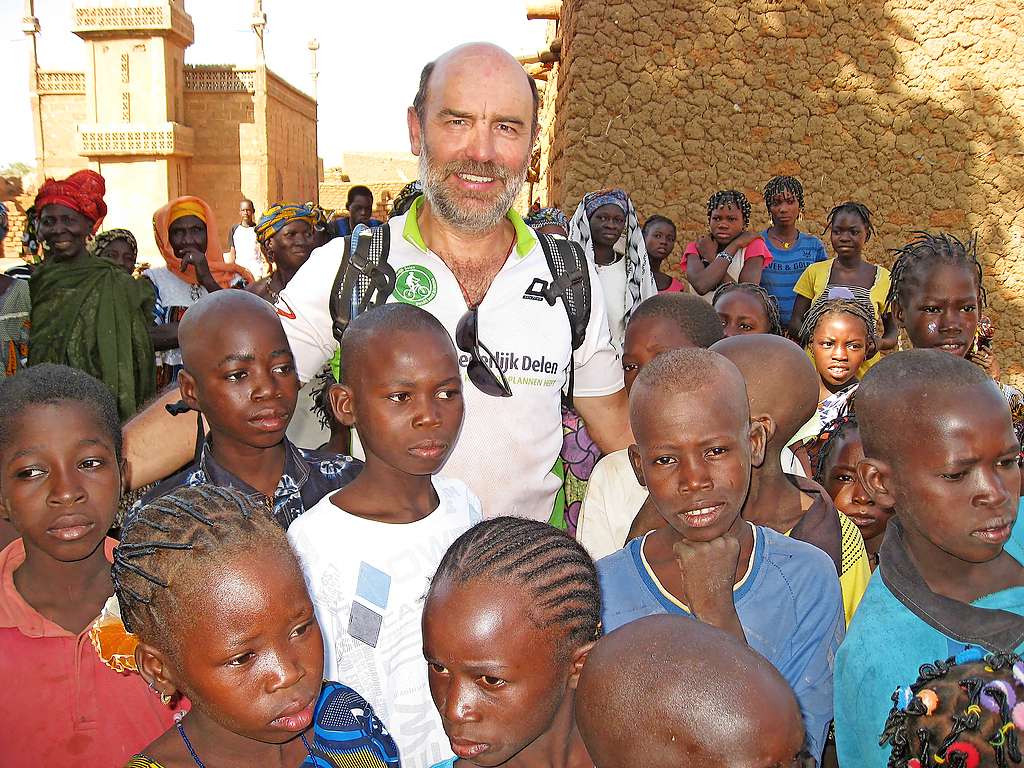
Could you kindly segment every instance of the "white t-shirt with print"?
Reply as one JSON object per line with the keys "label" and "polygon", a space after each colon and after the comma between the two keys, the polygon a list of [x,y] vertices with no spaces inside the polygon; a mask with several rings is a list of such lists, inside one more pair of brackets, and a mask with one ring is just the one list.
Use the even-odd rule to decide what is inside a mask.
{"label": "white t-shirt with print", "polygon": [[370,702],[398,745],[403,768],[427,768],[453,754],[431,698],[422,650],[421,616],[426,592],[443,555],[456,538],[481,519],[479,502],[462,482],[437,476],[432,479],[440,500],[438,508],[421,521],[404,524],[388,524],[353,516],[335,506],[327,496],[295,521],[288,530],[288,538],[301,563],[324,640],[325,658],[324,679],[336,680],[355,689]]}
{"label": "white t-shirt with print", "polygon": [[[461,479],[480,497],[485,516],[513,515],[548,521],[561,480],[551,472],[562,445],[560,398],[570,364],[575,365],[574,388],[575,397],[606,396],[623,389],[622,368],[610,343],[604,298],[594,266],[590,264],[592,309],[584,343],[573,354],[568,316],[561,302],[549,306],[539,291],[553,279],[537,237],[514,210],[508,214],[516,229],[517,241],[508,260],[495,277],[478,311],[479,340],[498,356],[514,395],[504,399],[483,394],[464,376],[469,354],[458,353],[463,367],[465,418],[459,439],[443,470],[445,476]],[[316,374],[336,349],[328,300],[341,259],[344,241],[339,238],[314,251],[282,293],[278,309],[303,382]],[[391,228],[389,264],[397,271],[397,285],[391,300],[415,304],[435,315],[453,338],[457,324],[468,308],[457,281],[445,263],[424,245],[415,219],[422,197],[407,215],[388,220]]]}

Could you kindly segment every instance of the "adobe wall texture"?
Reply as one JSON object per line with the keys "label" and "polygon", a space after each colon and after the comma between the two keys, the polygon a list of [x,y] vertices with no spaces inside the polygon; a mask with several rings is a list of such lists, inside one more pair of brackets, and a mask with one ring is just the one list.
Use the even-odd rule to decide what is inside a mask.
{"label": "adobe wall texture", "polygon": [[977,229],[997,334],[996,348],[1006,379],[1024,385],[1024,82],[1024,6],[1014,0],[842,0],[716,0],[565,0],[560,27],[562,50],[557,75],[557,109],[542,179],[549,200],[571,213],[584,192],[616,184],[629,189],[643,216],[662,212],[678,222],[681,244],[705,231],[705,201],[715,189],[740,188],[753,202],[755,228],[768,223],[760,192],[769,176],[782,173],[799,176],[806,189],[805,231],[820,233],[829,208],[849,198],[864,202],[875,212],[879,233],[868,245],[868,258],[888,265],[887,249],[902,244],[913,229],[942,229],[964,237]]}

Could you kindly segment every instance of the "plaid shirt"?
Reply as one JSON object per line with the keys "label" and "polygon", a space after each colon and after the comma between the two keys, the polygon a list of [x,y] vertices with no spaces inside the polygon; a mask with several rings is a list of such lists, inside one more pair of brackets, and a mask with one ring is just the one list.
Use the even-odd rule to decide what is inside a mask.
{"label": "plaid shirt", "polygon": [[[354,479],[363,466],[361,461],[343,455],[299,448],[285,438],[285,467],[273,497],[273,517],[286,530],[292,522],[326,496],[343,487]],[[134,510],[183,486],[191,487],[202,484],[234,488],[254,497],[264,498],[263,494],[236,477],[216,462],[207,439],[202,448],[199,461],[158,485],[135,505]]]}

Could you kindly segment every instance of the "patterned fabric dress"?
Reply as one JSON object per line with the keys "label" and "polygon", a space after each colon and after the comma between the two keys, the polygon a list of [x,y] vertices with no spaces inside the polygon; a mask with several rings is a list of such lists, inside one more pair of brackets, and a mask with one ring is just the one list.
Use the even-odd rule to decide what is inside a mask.
{"label": "patterned fabric dress", "polygon": [[3,357],[4,367],[3,376],[11,376],[26,365],[28,354],[31,302],[28,282],[23,280],[14,280],[12,284],[0,297],[0,340],[3,344]]}
{"label": "patterned fabric dress", "polygon": [[[308,740],[311,753],[295,768],[401,768],[398,750],[392,738],[369,704],[355,691],[340,683],[325,681],[315,708],[312,738]],[[125,768],[163,768],[162,764],[142,753],[130,759]],[[183,722],[187,728],[187,717]]]}

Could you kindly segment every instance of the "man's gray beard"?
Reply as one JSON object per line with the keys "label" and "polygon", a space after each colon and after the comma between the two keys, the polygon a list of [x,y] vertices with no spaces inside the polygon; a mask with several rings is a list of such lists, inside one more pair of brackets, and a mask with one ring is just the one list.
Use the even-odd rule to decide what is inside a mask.
{"label": "man's gray beard", "polygon": [[[432,212],[445,222],[459,231],[472,234],[485,232],[494,228],[506,217],[526,179],[529,167],[529,154],[520,170],[513,174],[505,167],[492,163],[475,163],[471,161],[453,161],[440,168],[433,167],[430,161],[430,155],[424,140],[419,159],[419,177],[422,183],[426,200],[430,203]],[[448,176],[456,172],[496,178],[505,184],[504,190],[487,210],[469,209],[460,206],[459,198],[451,195],[445,184]]]}

